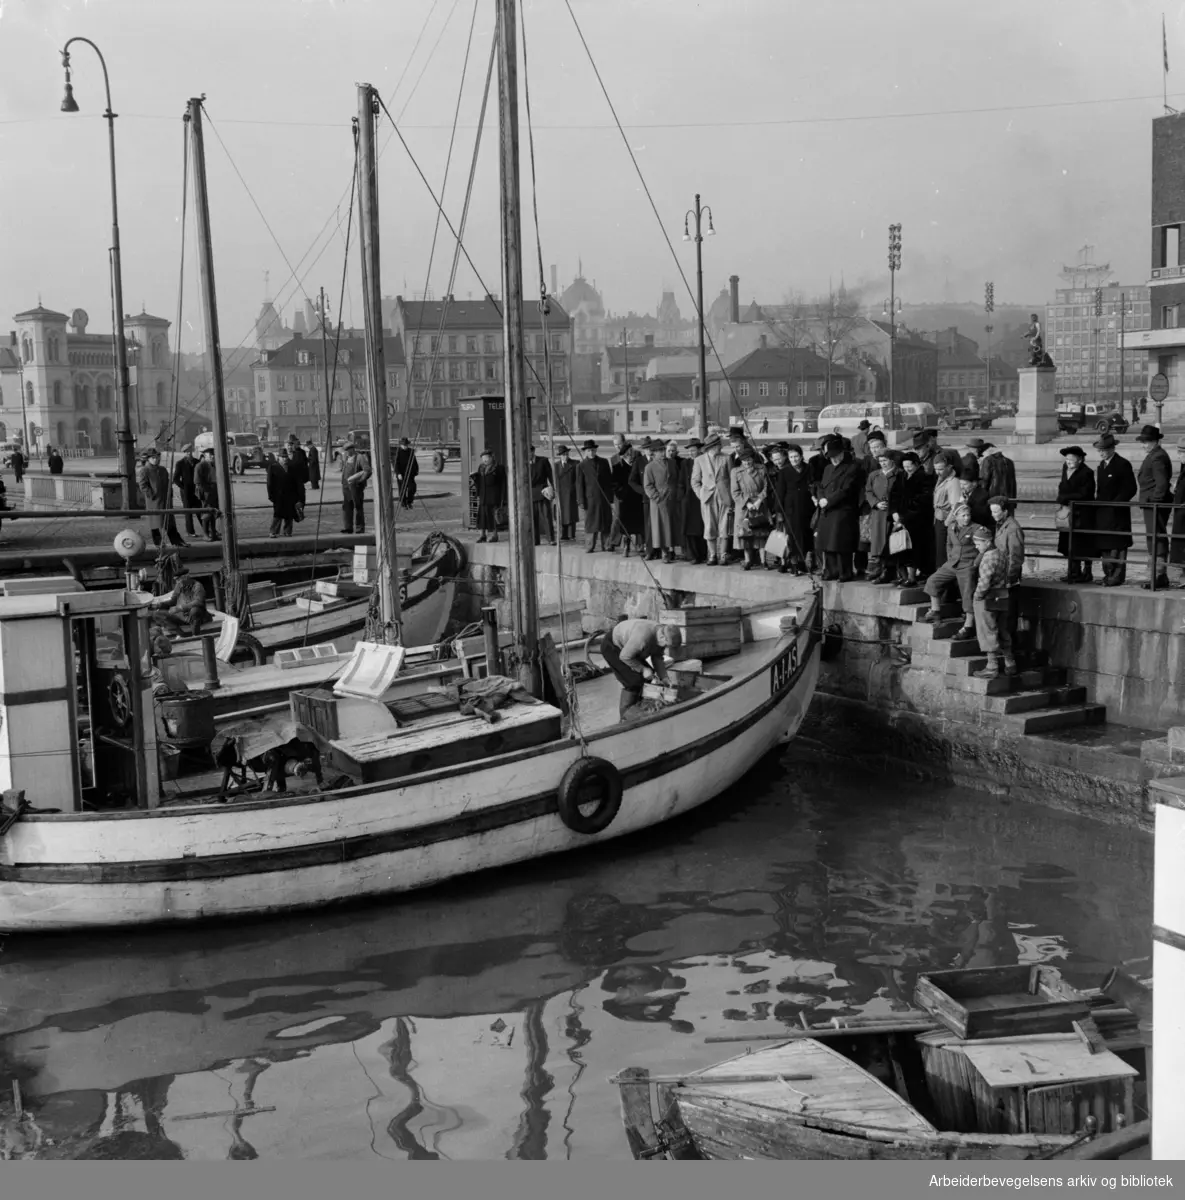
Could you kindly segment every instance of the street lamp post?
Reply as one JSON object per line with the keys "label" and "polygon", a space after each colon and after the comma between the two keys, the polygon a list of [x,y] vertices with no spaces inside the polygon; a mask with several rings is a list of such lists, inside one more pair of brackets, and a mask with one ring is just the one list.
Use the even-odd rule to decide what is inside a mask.
{"label": "street lamp post", "polygon": [[888,319],[890,326],[889,372],[889,430],[895,429],[894,408],[894,382],[893,378],[895,369],[895,347],[897,332],[897,316],[901,313],[903,305],[901,299],[893,297],[891,293],[891,298],[884,302],[882,316]]}
{"label": "street lamp post", "polygon": [[889,395],[889,431],[895,431],[894,366],[896,331],[895,276],[901,265],[902,226],[899,222],[889,225],[889,242],[888,263],[890,271],[890,297],[889,306],[890,322]]}
{"label": "street lamp post", "polygon": [[992,420],[993,408],[991,388],[991,336],[994,327],[990,322],[990,316],[994,309],[994,283],[990,281],[985,284],[985,313],[989,318],[989,323],[985,325],[985,331],[987,335],[986,378],[986,390],[987,412],[988,418]]}
{"label": "street lamp post", "polygon": [[1097,406],[1098,356],[1099,329],[1103,308],[1102,288],[1095,288],[1092,357],[1091,361],[1092,403]]}
{"label": "street lamp post", "polygon": [[697,264],[697,297],[701,435],[706,441],[708,434],[708,405],[706,385],[706,365],[704,323],[702,255],[703,234],[701,227],[702,217],[707,214],[707,237],[715,234],[710,206],[701,206],[700,193],[695,195],[695,207],[685,213],[684,241],[692,240],[689,229],[689,220],[694,217]]}
{"label": "street lamp post", "polygon": [[1120,331],[1120,372],[1119,381],[1120,385],[1119,404],[1119,410],[1121,417],[1125,411],[1125,320],[1128,313],[1126,293],[1121,293],[1120,302],[1120,316],[1121,320]]}
{"label": "street lamp post", "polygon": [[108,74],[104,58],[96,45],[87,38],[76,37],[69,40],[61,52],[65,76],[65,93],[60,110],[71,114],[79,111],[72,90],[69,47],[76,41],[90,46],[98,56],[103,71],[107,105],[104,116],[108,123],[112,214],[112,236],[110,256],[114,304],[114,345],[119,392],[118,460],[122,486],[122,504],[125,511],[134,508],[134,451],[129,394],[129,374],[125,333],[117,199],[114,123],[116,116],[112,108]]}

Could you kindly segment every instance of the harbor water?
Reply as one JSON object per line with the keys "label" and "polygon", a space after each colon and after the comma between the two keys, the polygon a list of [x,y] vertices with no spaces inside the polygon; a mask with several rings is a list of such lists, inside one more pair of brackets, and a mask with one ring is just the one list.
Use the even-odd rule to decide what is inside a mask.
{"label": "harbor water", "polygon": [[[744,1051],[747,1041],[847,1014],[886,1014],[909,1006],[918,969],[1049,961],[1079,986],[1096,985],[1112,964],[1149,972],[1152,842],[1148,835],[974,792],[821,765],[795,746],[764,761],[737,787],[690,817],[633,838],[383,903],[277,920],[74,938],[7,939],[0,948],[0,1150],[8,1158],[628,1159],[612,1074],[631,1064],[668,1074],[687,1071]],[[13,1080],[26,1116],[14,1113]]]}

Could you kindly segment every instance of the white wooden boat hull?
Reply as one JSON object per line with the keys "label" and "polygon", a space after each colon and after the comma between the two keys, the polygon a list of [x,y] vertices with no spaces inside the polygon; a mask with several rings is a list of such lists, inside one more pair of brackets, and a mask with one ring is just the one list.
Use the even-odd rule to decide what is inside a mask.
{"label": "white wooden boat hull", "polygon": [[128,812],[23,816],[0,843],[0,928],[9,932],[125,926],[273,913],[423,888],[457,876],[521,862],[633,833],[691,810],[722,792],[798,728],[814,693],[818,672],[818,622],[812,619],[794,635],[749,647],[751,667],[700,699],[638,723],[612,726],[587,738],[588,753],[614,763],[624,781],[622,809],[606,830],[590,836],[571,831],[558,816],[555,792],[566,770],[582,755],[578,741],[565,740],[410,777],[399,783],[375,783],[326,795]]}

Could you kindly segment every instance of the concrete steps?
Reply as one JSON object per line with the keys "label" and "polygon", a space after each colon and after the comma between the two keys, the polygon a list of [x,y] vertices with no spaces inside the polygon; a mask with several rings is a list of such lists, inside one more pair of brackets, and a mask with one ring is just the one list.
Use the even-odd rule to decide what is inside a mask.
{"label": "concrete steps", "polygon": [[[1106,722],[1106,706],[1087,703],[1086,687],[1068,685],[1065,670],[1034,665],[1012,677],[1002,674],[992,678],[976,678],[976,673],[987,667],[988,659],[976,640],[954,641],[954,635],[962,625],[962,613],[958,605],[945,605],[939,621],[932,623],[919,621],[929,604],[915,607],[914,622],[907,635],[912,668],[934,672],[949,691],[964,694],[963,707],[974,696],[981,697],[980,717],[1018,734],[1031,734]],[[902,589],[902,606],[912,605],[914,589]]]}
{"label": "concrete steps", "polygon": [[1005,715],[1000,718],[1004,726],[1017,733],[1030,734],[1088,724],[1104,724],[1106,719],[1106,706],[1094,704],[1078,704],[1051,708],[1032,712]]}

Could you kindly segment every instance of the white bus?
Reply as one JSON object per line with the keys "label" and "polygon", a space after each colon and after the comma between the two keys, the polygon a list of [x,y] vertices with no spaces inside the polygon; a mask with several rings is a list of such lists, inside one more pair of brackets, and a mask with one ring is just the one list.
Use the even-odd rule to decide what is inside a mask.
{"label": "white bus", "polygon": [[807,406],[768,406],[749,409],[745,414],[749,429],[756,436],[774,436],[785,437],[792,434],[815,433],[820,410]]}
{"label": "white bus", "polygon": [[[868,420],[872,428],[887,429],[890,405],[884,403],[828,405],[818,416],[818,431],[820,435],[834,433],[849,436],[857,431],[862,420]],[[926,403],[903,403],[893,405],[896,416],[895,425],[899,430],[914,426],[927,427],[937,427],[938,413],[933,405]]]}

